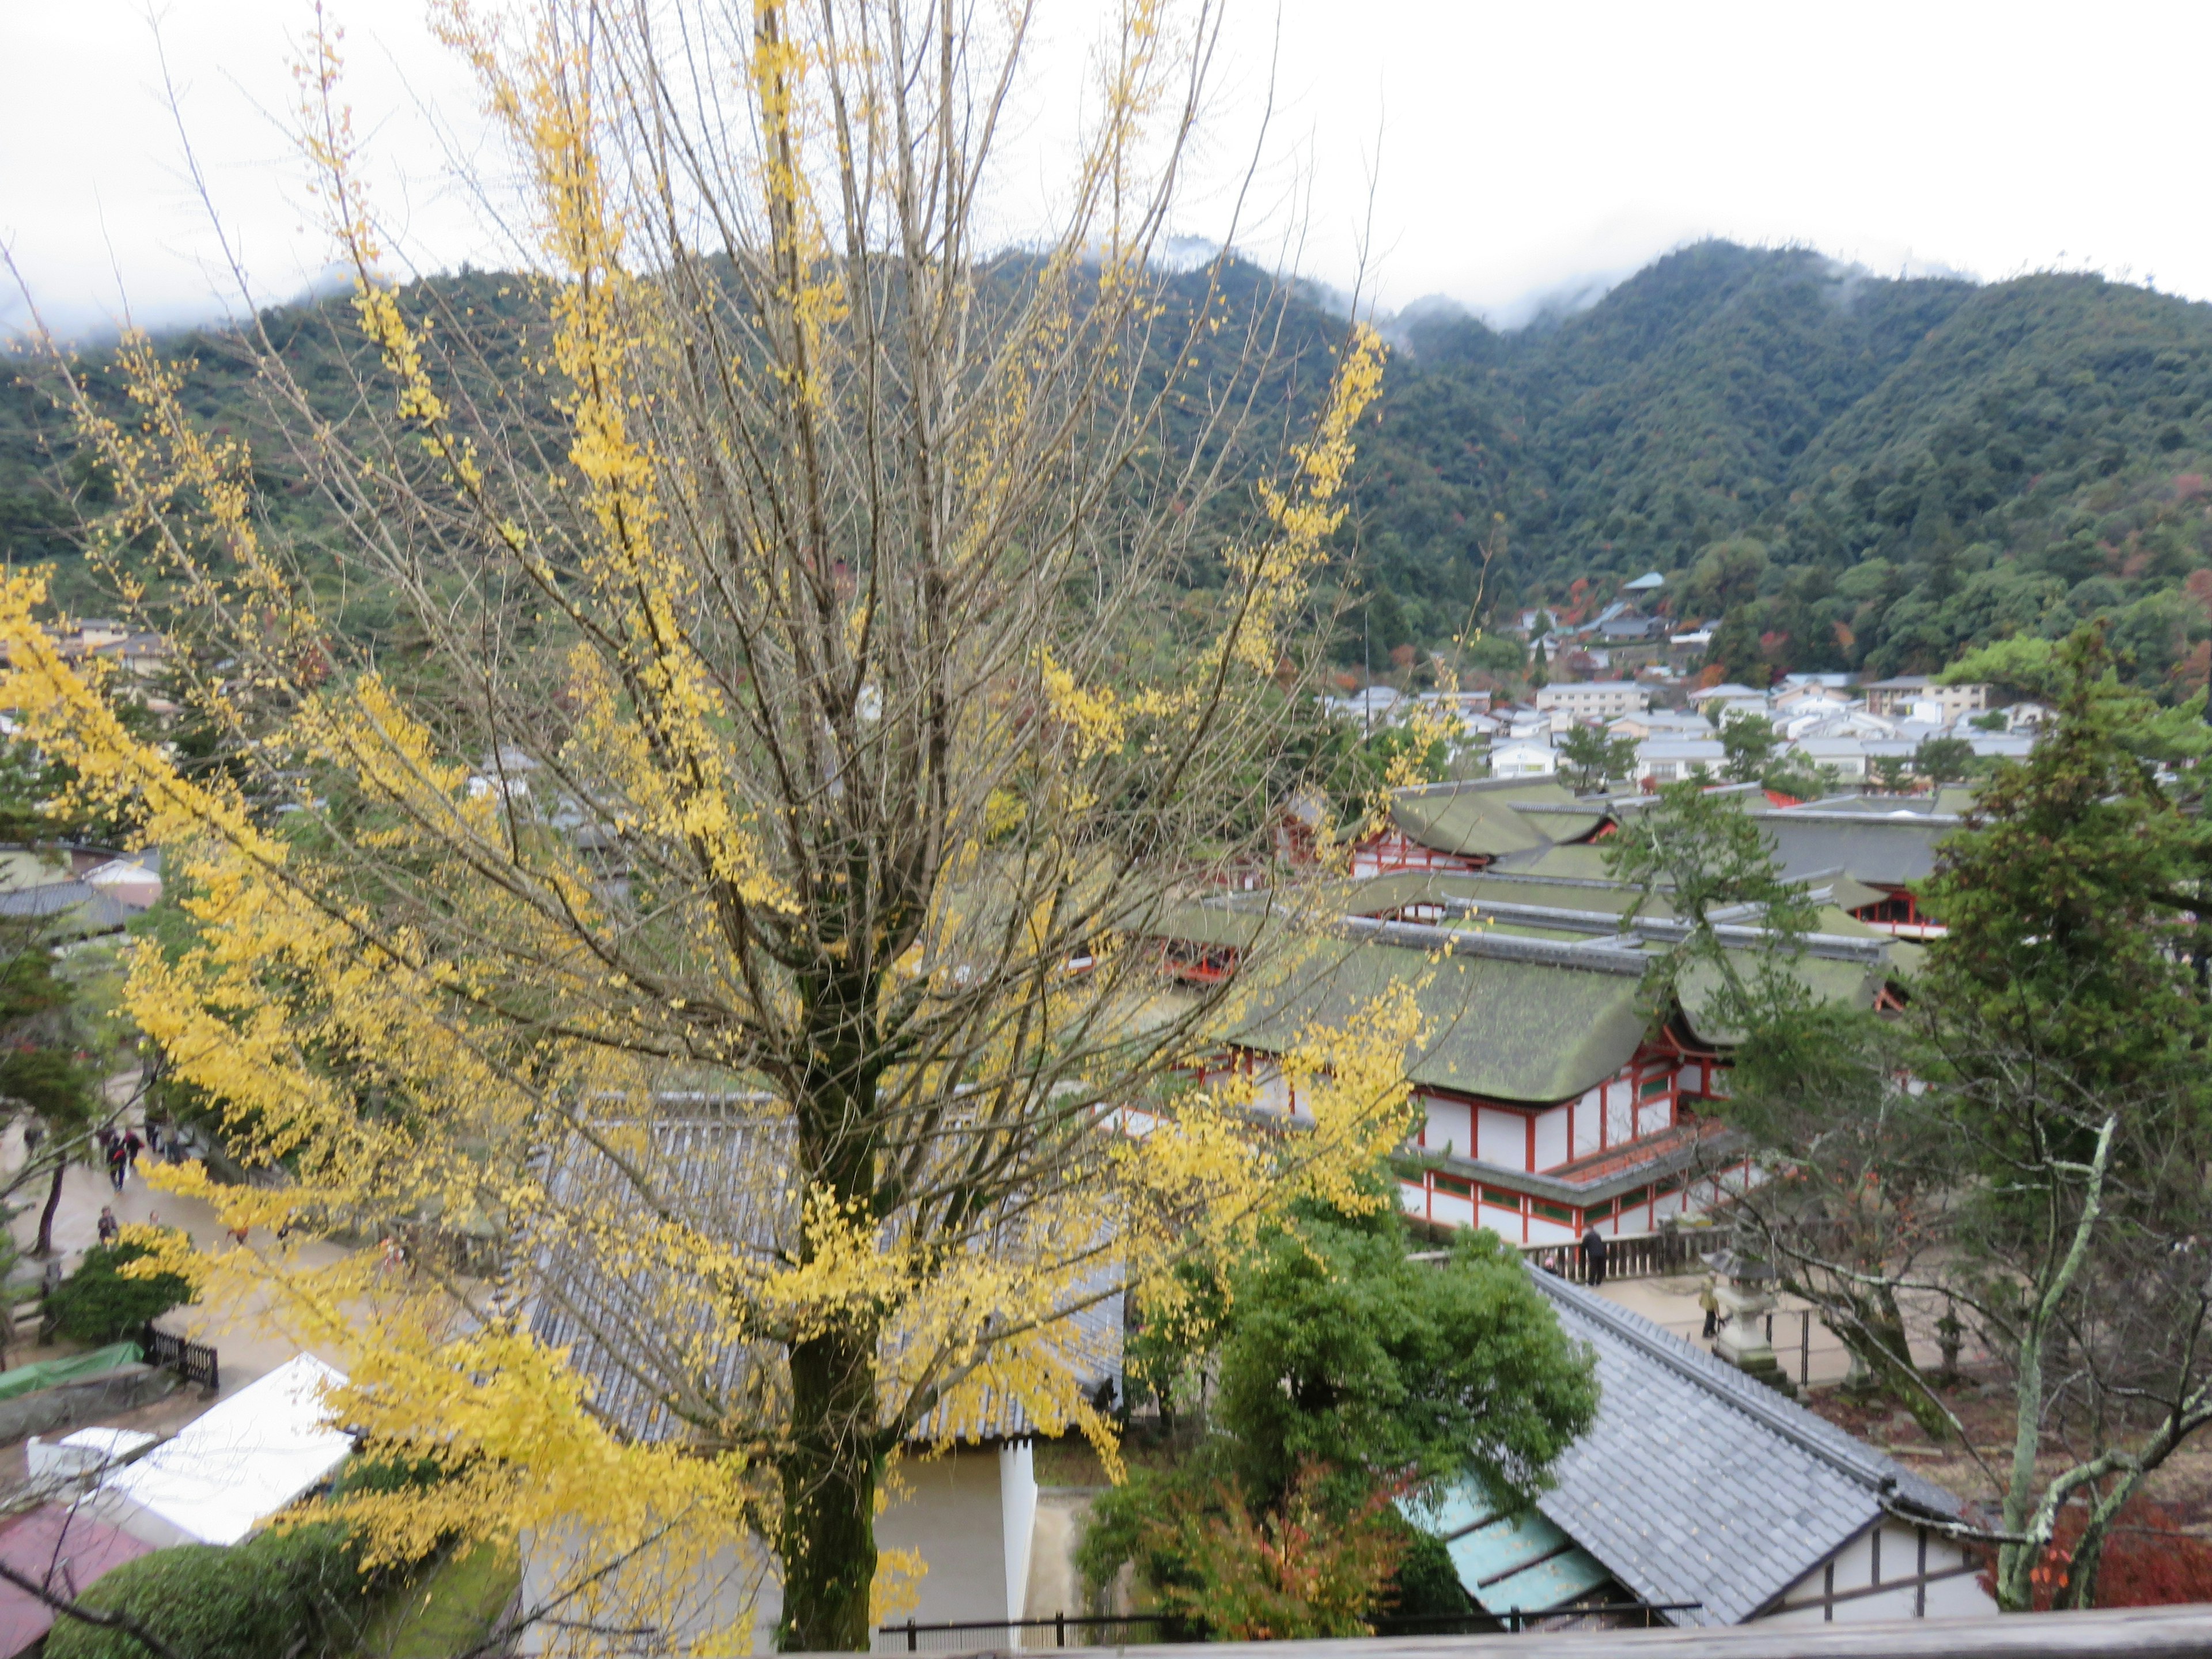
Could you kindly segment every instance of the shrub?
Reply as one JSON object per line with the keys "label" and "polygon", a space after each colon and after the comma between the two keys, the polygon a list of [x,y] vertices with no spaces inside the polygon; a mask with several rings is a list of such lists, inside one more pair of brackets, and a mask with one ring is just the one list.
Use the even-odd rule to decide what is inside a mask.
{"label": "shrub", "polygon": [[1391,1615],[1418,1620],[1442,1620],[1468,1616],[1475,1611],[1474,1604],[1465,1589],[1444,1540],[1421,1530],[1401,1519],[1398,1523],[1404,1535],[1403,1552],[1397,1566],[1393,1589],[1386,1603]]}
{"label": "shrub", "polygon": [[1377,1492],[1348,1513],[1334,1512],[1323,1498],[1324,1471],[1309,1465],[1297,1473],[1279,1509],[1256,1515],[1233,1488],[1212,1502],[1187,1492],[1171,1496],[1165,1514],[1146,1522],[1148,1552],[1180,1557],[1184,1571],[1153,1586],[1162,1609],[1220,1639],[1236,1641],[1359,1637],[1370,1633],[1369,1622],[1388,1600],[1408,1538],[1384,1493]]}
{"label": "shrub", "polygon": [[[194,1545],[161,1550],[125,1564],[100,1579],[82,1598],[88,1607],[129,1613],[186,1659],[332,1659],[352,1651],[361,1634],[373,1584],[359,1571],[354,1549],[343,1528],[325,1522],[279,1532],[264,1532],[234,1547]],[[145,1649],[131,1636],[61,1617],[46,1642],[46,1659],[144,1659]]]}
{"label": "shrub", "polygon": [[53,1292],[48,1307],[58,1331],[73,1340],[99,1346],[136,1336],[145,1322],[191,1299],[191,1286],[181,1276],[165,1273],[145,1278],[125,1277],[120,1268],[150,1254],[145,1244],[126,1240],[88,1249],[78,1270]]}
{"label": "shrub", "polygon": [[[2165,1506],[2138,1499],[2125,1507],[2104,1542],[2095,1578],[2094,1605],[2104,1607],[2130,1607],[2193,1603],[2212,1600],[2212,1541],[2188,1532],[2183,1520]],[[2051,1547],[2032,1575],[2034,1610],[2049,1612],[2066,1585],[2086,1525],[2080,1508],[2070,1506],[2059,1516]],[[1990,1565],[1980,1574],[1982,1584],[1994,1593],[1994,1566]]]}

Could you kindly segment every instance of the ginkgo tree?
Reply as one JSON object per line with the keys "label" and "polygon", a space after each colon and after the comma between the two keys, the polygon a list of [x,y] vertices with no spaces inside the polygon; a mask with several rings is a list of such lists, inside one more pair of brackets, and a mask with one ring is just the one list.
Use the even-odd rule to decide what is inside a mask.
{"label": "ginkgo tree", "polygon": [[[1109,1433],[1065,1358],[1073,1321],[1306,1194],[1338,1194],[1403,1132],[1410,994],[1304,1045],[1300,1133],[1263,1133],[1235,1087],[1182,1087],[1234,994],[1168,986],[1154,945],[1170,915],[1267,855],[1267,787],[1328,629],[1316,623],[1357,423],[1379,389],[1382,344],[1358,325],[1323,359],[1276,350],[1277,312],[1225,300],[1226,263],[1170,280],[1156,270],[1217,39],[1212,6],[1121,0],[1103,19],[1082,128],[1049,234],[994,246],[1000,154],[1033,24],[1029,7],[860,0],[652,7],[534,0],[495,16],[453,1],[437,14],[507,141],[525,313],[526,386],[496,373],[488,319],[434,283],[398,287],[343,100],[337,30],[319,19],[301,77],[305,150],[354,298],[319,313],[340,385],[301,378],[264,319],[236,343],[255,362],[264,431],[204,431],[191,417],[187,365],[131,335],[118,352],[129,408],[107,406],[53,353],[52,380],[115,490],[90,542],[125,607],[192,647],[179,696],[228,757],[221,772],[187,773],[47,642],[35,574],[0,585],[1,696],[30,737],[165,852],[191,928],[135,958],[130,1006],[178,1079],[216,1103],[241,1158],[287,1174],[266,1188],[198,1186],[231,1223],[375,1234],[404,1223],[506,1243],[491,1282],[424,1269],[402,1285],[362,1254],[320,1271],[259,1249],[174,1262],[198,1275],[254,1274],[297,1324],[349,1334],[349,1421],[445,1466],[444,1481],[361,1501],[377,1555],[418,1553],[457,1533],[563,1538],[567,1641],[656,1617],[649,1589],[617,1609],[623,1564],[652,1549],[665,1574],[756,1537],[776,1557],[788,1646],[866,1650],[881,1574],[872,1527],[898,1448],[1010,1399],[1041,1429]],[[647,1436],[613,1418],[596,1379],[534,1333],[579,1249],[665,1311]],[[708,1100],[742,1103],[734,1200],[703,1214],[663,1127]],[[1300,946],[1294,890],[1244,914],[1247,961]],[[311,541],[261,493],[273,471],[319,501]]]}

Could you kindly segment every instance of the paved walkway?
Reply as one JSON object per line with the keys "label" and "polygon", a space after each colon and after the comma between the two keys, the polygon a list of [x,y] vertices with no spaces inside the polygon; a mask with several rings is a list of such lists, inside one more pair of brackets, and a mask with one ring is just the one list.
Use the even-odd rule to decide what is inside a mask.
{"label": "paved walkway", "polygon": [[[155,1222],[185,1231],[198,1250],[216,1255],[241,1247],[220,1224],[214,1208],[202,1200],[155,1191],[144,1178],[151,1158],[142,1155],[138,1173],[128,1176],[119,1194],[104,1172],[77,1165],[67,1170],[52,1237],[66,1271],[73,1271],[85,1249],[96,1242],[100,1211],[108,1206],[124,1224]],[[161,1326],[218,1349],[222,1395],[231,1395],[303,1351],[303,1345],[279,1331],[270,1319],[266,1294],[255,1290],[240,1298],[178,1309],[161,1320]],[[16,1194],[29,1207],[12,1222],[13,1236],[27,1255],[34,1243],[47,1188],[42,1181]],[[298,1260],[319,1267],[343,1258],[344,1249],[319,1240],[298,1245]],[[19,1129],[0,1137],[0,1168],[20,1169],[23,1158]],[[347,1356],[340,1346],[325,1344],[306,1349],[342,1370],[349,1368]],[[250,1233],[245,1249],[271,1249],[276,1242],[264,1231]],[[11,1350],[10,1364],[44,1357],[53,1350]]]}

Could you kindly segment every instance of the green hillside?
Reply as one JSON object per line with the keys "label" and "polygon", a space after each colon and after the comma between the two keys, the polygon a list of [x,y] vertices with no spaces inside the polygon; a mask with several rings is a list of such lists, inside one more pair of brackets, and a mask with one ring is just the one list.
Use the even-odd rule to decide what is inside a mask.
{"label": "green hillside", "polygon": [[1509,547],[1491,582],[1498,606],[1568,602],[1578,578],[1601,599],[1616,580],[1655,568],[1667,574],[1677,615],[1728,618],[1732,674],[1796,668],[1911,672],[1940,666],[1967,645],[2014,633],[2061,634],[2086,617],[2107,617],[2147,682],[2203,684],[2212,575],[2190,580],[2212,556],[2203,478],[2212,464],[2212,307],[2086,276],[2036,276],[1982,287],[1954,280],[1869,278],[1804,251],[1753,251],[1715,241],[1668,256],[1568,320],[1505,336],[1468,319],[1413,325],[1394,369],[1381,429],[1369,443],[1361,497],[1365,556],[1378,593],[1369,620],[1374,642],[1431,644],[1464,617],[1484,538],[1502,513]]}
{"label": "green hillside", "polygon": [[[1721,619],[1723,666],[1736,678],[1793,669],[1932,670],[1973,643],[2020,633],[2058,635],[2086,617],[2108,617],[2139,678],[2174,694],[2203,683],[2212,656],[2212,307],[2087,276],[2039,275],[2000,283],[1869,277],[1804,250],[1755,250],[1708,241],[1662,258],[1578,314],[1502,334],[1468,317],[1427,314],[1401,325],[1378,418],[1366,428],[1345,560],[1366,605],[1340,647],[1383,664],[1392,647],[1436,647],[1461,629],[1476,599],[1486,548],[1494,555],[1482,601],[1495,617],[1540,602],[1558,611],[1603,600],[1620,580],[1659,568],[1676,617]],[[69,494],[97,491],[35,386],[10,374],[0,386],[0,546],[14,562],[54,561],[64,601],[89,612],[103,602],[75,557]],[[506,422],[542,418],[547,384],[525,370],[526,284],[467,272],[418,287],[410,305],[437,313],[447,347]],[[272,312],[268,324],[337,409],[350,392],[348,308],[341,302]],[[1273,332],[1289,371],[1269,381],[1288,421],[1316,386],[1340,322],[1295,290]],[[193,399],[210,422],[256,430],[253,385],[217,335],[167,343],[198,362]],[[264,478],[268,510],[313,562],[318,505],[289,486],[273,458]],[[1243,265],[1229,272],[1230,310],[1249,317],[1285,292]],[[1184,276],[1170,291],[1195,302],[1204,282]],[[1209,580],[1202,550],[1187,580]]]}

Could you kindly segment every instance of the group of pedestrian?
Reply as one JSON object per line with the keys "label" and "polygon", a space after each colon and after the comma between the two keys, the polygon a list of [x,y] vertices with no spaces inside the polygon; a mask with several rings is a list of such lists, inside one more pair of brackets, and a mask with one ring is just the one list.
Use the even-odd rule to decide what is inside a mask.
{"label": "group of pedestrian", "polygon": [[[148,1141],[126,1125],[119,1133],[113,1126],[104,1126],[99,1130],[97,1137],[105,1164],[115,1191],[120,1193],[124,1188],[127,1176],[134,1170],[139,1155],[148,1149]],[[149,1134],[155,1133],[149,1124]]]}

